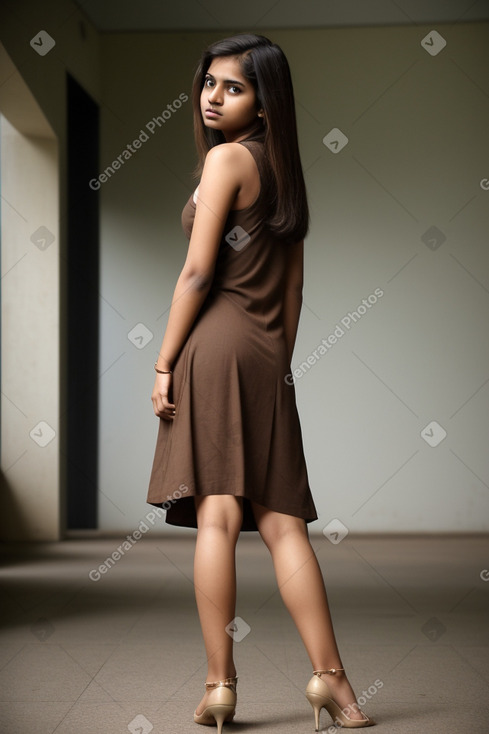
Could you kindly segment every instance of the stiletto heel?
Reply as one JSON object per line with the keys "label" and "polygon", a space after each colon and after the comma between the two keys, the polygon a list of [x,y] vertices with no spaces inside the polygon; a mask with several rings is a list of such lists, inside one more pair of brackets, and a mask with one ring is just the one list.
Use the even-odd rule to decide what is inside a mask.
{"label": "stiletto heel", "polygon": [[222,730],[223,722],[228,720],[227,716],[228,717],[230,712],[234,713],[234,709],[231,707],[224,707],[217,710],[212,711],[217,727],[217,734],[221,734]]}
{"label": "stiletto heel", "polygon": [[319,727],[320,713],[321,707],[324,705],[322,697],[317,694],[306,691],[306,696],[314,710],[315,722],[315,731],[319,731]]}
{"label": "stiletto heel", "polygon": [[345,671],[339,667],[328,670],[323,670],[313,671],[313,675],[308,684],[306,690],[306,697],[310,703],[314,711],[315,723],[315,730],[319,732],[319,726],[320,712],[323,707],[327,710],[336,725],[348,728],[360,728],[374,725],[376,722],[370,718],[358,707],[358,709],[364,718],[363,720],[351,719],[339,705],[335,700],[329,687],[325,681],[321,679],[321,674],[329,674],[333,675],[338,671]]}
{"label": "stiletto heel", "polygon": [[205,684],[207,690],[214,689],[208,698],[208,703],[201,714],[194,713],[194,722],[199,724],[208,725],[217,725],[217,734],[221,734],[223,723],[232,720],[235,714],[237,696],[236,689],[238,677],[231,677],[226,679]]}

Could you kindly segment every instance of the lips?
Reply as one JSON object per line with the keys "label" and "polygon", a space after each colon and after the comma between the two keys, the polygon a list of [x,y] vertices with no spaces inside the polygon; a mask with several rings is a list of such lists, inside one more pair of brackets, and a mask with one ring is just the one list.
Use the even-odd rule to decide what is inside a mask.
{"label": "lips", "polygon": [[216,110],[211,108],[207,108],[205,111],[206,114],[220,116],[223,114],[221,113]]}

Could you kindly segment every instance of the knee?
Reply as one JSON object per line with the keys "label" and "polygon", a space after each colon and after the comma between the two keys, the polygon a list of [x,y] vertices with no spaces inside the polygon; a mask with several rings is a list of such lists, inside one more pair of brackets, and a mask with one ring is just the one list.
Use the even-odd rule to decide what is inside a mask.
{"label": "knee", "polygon": [[297,540],[307,540],[307,532],[300,522],[296,525],[290,524],[278,524],[272,528],[268,528],[261,534],[264,541],[271,552],[276,547],[283,542],[291,543]]}
{"label": "knee", "polygon": [[307,526],[304,520],[300,518],[260,508],[256,508],[255,517],[259,533],[268,549],[272,551],[275,546],[285,540],[290,541],[294,538],[298,538],[308,540]]}
{"label": "knee", "polygon": [[217,532],[237,540],[242,524],[242,507],[240,502],[240,498],[228,495],[213,495],[204,497],[196,497],[195,500],[198,532],[207,531]]}

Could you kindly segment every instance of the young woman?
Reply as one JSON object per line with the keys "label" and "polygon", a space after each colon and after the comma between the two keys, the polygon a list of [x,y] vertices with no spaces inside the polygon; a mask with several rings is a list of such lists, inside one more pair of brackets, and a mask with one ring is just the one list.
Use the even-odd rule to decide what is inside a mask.
{"label": "young woman", "polygon": [[197,528],[194,570],[195,593],[208,661],[206,691],[194,714],[195,723],[221,725],[235,716],[237,672],[233,660],[233,639],[226,629],[234,619],[236,598],[235,547],[240,531],[258,531],[270,551],[282,598],[296,625],[313,666],[313,675],[306,690],[319,730],[319,712],[324,706],[337,724],[352,728],[375,723],[361,712],[342,665],[333,630],[323,579],[305,525],[318,517],[309,487],[293,384],[287,382],[302,302],[303,243],[308,227],[308,206],[298,147],[293,90],[288,63],[281,49],[263,36],[240,35],[214,43],[204,53],[194,79],[193,92],[195,135],[200,161],[200,183],[183,210],[182,225],[190,240],[186,260],[177,282],[165,334],[155,367],[157,373],[151,399],[160,422],[147,502],[167,508],[167,523]]}

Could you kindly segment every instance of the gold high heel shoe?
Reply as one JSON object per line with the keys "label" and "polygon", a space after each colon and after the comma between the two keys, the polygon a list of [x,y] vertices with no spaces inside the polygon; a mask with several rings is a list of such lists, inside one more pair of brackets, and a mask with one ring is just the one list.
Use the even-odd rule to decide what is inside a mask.
{"label": "gold high heel shoe", "polygon": [[237,697],[236,688],[238,677],[231,677],[225,679],[209,683],[205,683],[206,689],[214,689],[208,697],[208,702],[202,713],[198,715],[194,712],[194,722],[199,724],[208,725],[212,725],[217,724],[217,734],[221,734],[223,722],[231,721],[234,717]]}
{"label": "gold high heel shoe", "polygon": [[344,669],[336,668],[328,670],[321,670],[313,671],[313,675],[308,684],[306,690],[306,696],[314,710],[315,720],[315,730],[319,732],[319,726],[320,710],[324,707],[328,712],[336,725],[348,728],[359,728],[374,725],[376,722],[368,717],[363,711],[359,710],[365,718],[362,720],[350,719],[345,712],[334,699],[331,691],[326,682],[320,678],[322,674],[330,674],[334,675],[337,671],[344,671]]}

